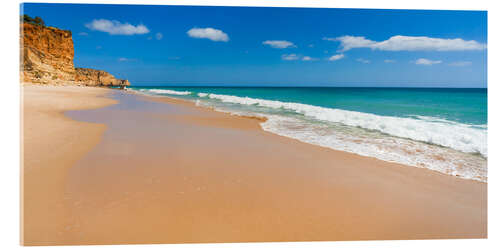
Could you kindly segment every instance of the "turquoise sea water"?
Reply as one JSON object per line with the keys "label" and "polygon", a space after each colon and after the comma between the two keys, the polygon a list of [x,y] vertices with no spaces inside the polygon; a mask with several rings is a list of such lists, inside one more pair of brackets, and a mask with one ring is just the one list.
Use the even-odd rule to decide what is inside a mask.
{"label": "turquoise sea water", "polygon": [[220,111],[240,115],[251,115],[267,117],[268,121],[261,124],[264,130],[313,144],[413,166],[422,167],[465,178],[486,181],[487,138],[487,89],[385,88],[293,87],[131,87],[128,89],[150,95],[162,95],[191,100],[202,106],[210,106]]}

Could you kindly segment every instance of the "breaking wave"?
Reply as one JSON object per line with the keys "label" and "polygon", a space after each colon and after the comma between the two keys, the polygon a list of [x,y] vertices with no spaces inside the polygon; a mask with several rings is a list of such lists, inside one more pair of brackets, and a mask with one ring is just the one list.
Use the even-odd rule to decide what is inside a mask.
{"label": "breaking wave", "polygon": [[148,92],[160,94],[180,95],[189,95],[192,93],[188,91],[176,91],[172,90],[156,89],[141,89],[138,91],[144,92]]}
{"label": "breaking wave", "polygon": [[207,95],[212,99],[217,99],[223,102],[235,103],[245,105],[253,105],[266,107],[276,109],[283,109],[290,110],[308,117],[327,122],[338,123],[349,126],[358,127],[365,129],[378,131],[390,135],[438,145],[451,148],[468,153],[480,153],[482,156],[487,157],[487,134],[486,130],[474,125],[464,124],[435,118],[418,116],[419,117],[402,117],[382,116],[373,114],[321,107],[312,105],[298,103],[277,101],[235,96],[212,94]]}

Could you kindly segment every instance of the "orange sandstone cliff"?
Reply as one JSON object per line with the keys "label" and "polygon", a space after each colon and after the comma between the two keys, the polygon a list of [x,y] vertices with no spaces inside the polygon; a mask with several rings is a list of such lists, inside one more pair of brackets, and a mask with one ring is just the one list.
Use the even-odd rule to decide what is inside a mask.
{"label": "orange sandstone cliff", "polygon": [[129,86],[130,84],[128,80],[117,79],[109,73],[101,70],[82,68],[75,68],[73,63],[74,55],[74,48],[71,31],[63,30],[30,23],[21,23],[21,60],[20,64],[21,82],[37,84],[66,85],[105,86]]}
{"label": "orange sandstone cliff", "polygon": [[129,86],[130,84],[128,80],[117,79],[111,74],[105,71],[85,68],[75,68],[75,83],[93,86]]}

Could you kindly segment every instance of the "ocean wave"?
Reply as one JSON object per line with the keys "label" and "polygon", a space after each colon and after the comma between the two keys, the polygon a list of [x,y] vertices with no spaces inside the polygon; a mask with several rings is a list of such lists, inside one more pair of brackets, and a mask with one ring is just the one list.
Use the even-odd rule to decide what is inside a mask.
{"label": "ocean wave", "polygon": [[474,125],[465,124],[432,117],[401,117],[383,116],[367,113],[322,107],[299,103],[285,102],[237,96],[214,94],[208,94],[208,98],[218,100],[227,103],[231,103],[245,105],[252,105],[275,109],[282,109],[289,110],[316,120],[334,123],[376,131],[393,136],[419,141],[442,146],[468,153],[478,153],[487,158],[487,130]]}
{"label": "ocean wave", "polygon": [[190,95],[191,93],[192,92],[186,91],[176,91],[172,90],[158,89],[140,89],[141,92],[150,92],[160,94],[180,95]]}

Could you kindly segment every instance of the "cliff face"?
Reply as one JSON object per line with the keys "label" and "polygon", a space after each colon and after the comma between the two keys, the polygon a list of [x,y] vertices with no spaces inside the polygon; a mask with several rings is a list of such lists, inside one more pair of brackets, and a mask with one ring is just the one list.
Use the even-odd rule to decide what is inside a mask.
{"label": "cliff face", "polygon": [[21,71],[24,75],[24,81],[36,83],[51,83],[58,84],[74,80],[74,68],[73,64],[74,50],[71,32],[52,28],[48,28],[32,24],[27,23],[22,24],[21,37],[22,41],[21,48]]}
{"label": "cliff face", "polygon": [[75,80],[78,84],[82,84],[94,86],[129,86],[130,84],[128,80],[117,79],[109,73],[101,70],[97,70],[85,68],[75,68],[76,75],[75,76]]}
{"label": "cliff face", "polygon": [[98,70],[79,68],[75,68],[73,63],[74,55],[74,49],[71,31],[66,31],[51,27],[46,27],[29,23],[21,23],[21,81],[39,84],[66,85],[108,86],[127,86],[131,84],[126,80],[117,79],[112,75],[102,70]]}

